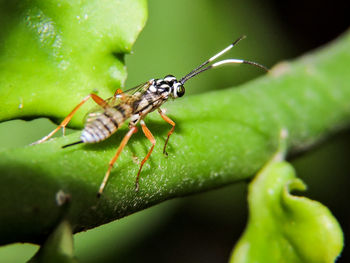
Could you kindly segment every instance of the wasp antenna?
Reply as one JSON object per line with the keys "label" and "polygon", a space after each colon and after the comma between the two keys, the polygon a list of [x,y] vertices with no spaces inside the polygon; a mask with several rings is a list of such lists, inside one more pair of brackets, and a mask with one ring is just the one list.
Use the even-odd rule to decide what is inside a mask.
{"label": "wasp antenna", "polygon": [[209,59],[208,62],[209,63],[215,60],[219,57],[226,53],[227,52],[239,42],[247,37],[244,35],[243,35],[240,37],[227,47]]}
{"label": "wasp antenna", "polygon": [[212,62],[227,52],[239,42],[245,38],[247,37],[244,35],[243,35],[237,39],[232,43],[228,46],[213,56],[199,66],[183,77],[180,81],[180,83],[184,84],[187,80],[200,73],[212,67],[209,66],[207,69],[203,70],[203,67]]}
{"label": "wasp antenna", "polygon": [[235,64],[233,63],[240,64],[247,64],[255,66],[261,68],[266,71],[268,72],[269,70],[268,68],[256,62],[246,60],[238,59],[227,59],[215,63],[210,66],[213,67],[213,68],[219,66],[226,64]]}
{"label": "wasp antenna", "polygon": [[201,69],[195,72],[189,76],[182,82],[181,82],[182,84],[193,77],[203,72],[216,67],[227,64],[247,64],[255,66],[261,68],[266,71],[268,72],[269,70],[268,68],[258,63],[246,60],[236,59],[227,59],[225,60],[219,61],[211,65]]}
{"label": "wasp antenna", "polygon": [[83,143],[83,141],[82,140],[69,144],[62,146],[62,148],[66,148],[74,145]]}

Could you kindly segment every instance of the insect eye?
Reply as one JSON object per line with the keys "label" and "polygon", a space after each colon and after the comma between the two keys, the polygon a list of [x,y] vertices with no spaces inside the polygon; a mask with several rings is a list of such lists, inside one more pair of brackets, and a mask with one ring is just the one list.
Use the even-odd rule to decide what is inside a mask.
{"label": "insect eye", "polygon": [[183,85],[179,85],[177,88],[177,95],[178,97],[182,97],[184,95],[185,91],[185,89]]}

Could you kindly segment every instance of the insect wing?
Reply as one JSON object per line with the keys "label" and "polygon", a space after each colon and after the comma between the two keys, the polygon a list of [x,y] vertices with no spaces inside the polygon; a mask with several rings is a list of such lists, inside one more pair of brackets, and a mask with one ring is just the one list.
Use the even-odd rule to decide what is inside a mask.
{"label": "insect wing", "polygon": [[116,98],[121,98],[121,99],[126,96],[126,97],[135,96],[135,99],[140,98],[149,87],[151,83],[148,81],[125,91],[120,92],[115,95]]}
{"label": "insect wing", "polygon": [[106,103],[105,106],[103,106],[97,105],[91,108],[86,114],[84,118],[86,122],[89,122],[96,118],[96,117],[104,112],[106,108],[113,107],[113,105],[116,105],[120,103],[121,101],[121,100],[114,97],[111,97],[105,100]]}
{"label": "insect wing", "polygon": [[102,107],[103,106],[98,105],[89,110],[85,116],[85,120],[86,122],[90,122],[97,118],[106,111],[106,108],[110,108],[115,107],[122,103],[126,103],[140,99],[144,93],[148,88],[150,86],[150,82],[146,82],[137,86],[120,93],[116,93],[115,96],[109,98],[105,100],[106,104]]}

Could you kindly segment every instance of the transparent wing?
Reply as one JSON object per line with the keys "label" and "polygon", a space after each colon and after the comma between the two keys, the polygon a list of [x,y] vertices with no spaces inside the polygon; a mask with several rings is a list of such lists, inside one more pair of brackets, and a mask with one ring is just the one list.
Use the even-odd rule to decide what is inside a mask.
{"label": "transparent wing", "polygon": [[112,107],[111,104],[111,103],[115,103],[116,99],[115,97],[111,97],[105,100],[106,104],[106,106],[104,107],[97,105],[91,108],[86,114],[84,118],[85,122],[91,122],[95,119],[96,119],[102,114],[105,112],[105,108],[108,107]]}
{"label": "transparent wing", "polygon": [[120,98],[124,96],[131,96],[138,95],[142,96],[143,93],[149,88],[150,84],[150,82],[148,81],[146,82],[129,89],[125,91],[121,91],[118,95],[117,93],[116,96],[118,98]]}
{"label": "transparent wing", "polygon": [[87,121],[91,121],[91,120],[96,118],[105,111],[105,109],[109,107],[113,107],[117,106],[122,103],[128,103],[140,99],[144,93],[148,88],[151,84],[148,82],[146,82],[139,85],[125,91],[116,92],[114,96],[106,99],[105,101],[106,103],[104,107],[97,105],[89,110],[85,116],[85,120]]}

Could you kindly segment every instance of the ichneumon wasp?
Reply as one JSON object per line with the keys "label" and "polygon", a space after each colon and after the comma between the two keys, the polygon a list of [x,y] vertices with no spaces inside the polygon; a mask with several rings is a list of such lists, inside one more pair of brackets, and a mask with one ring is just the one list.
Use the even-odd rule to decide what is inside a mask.
{"label": "ichneumon wasp", "polygon": [[248,64],[259,67],[267,71],[269,70],[264,66],[255,62],[239,59],[227,59],[216,62],[210,65],[209,64],[227,52],[241,40],[246,36],[242,36],[227,47],[213,56],[179,80],[172,75],[168,75],[161,79],[152,79],[140,85],[123,92],[119,88],[115,93],[113,97],[105,100],[94,94],[90,94],[84,98],[60,124],[57,128],[47,135],[33,144],[41,143],[47,140],[57,132],[60,128],[64,129],[78,109],[91,97],[99,106],[99,110],[91,112],[87,115],[86,122],[79,141],[63,146],[63,148],[82,143],[96,143],[105,140],[114,133],[129,119],[129,130],[122,140],[114,157],[110,160],[108,168],[98,192],[98,197],[102,194],[107,182],[114,164],[117,160],[132,135],[137,132],[137,124],[140,123],[143,132],[152,144],[147,154],[141,162],[136,178],[135,189],[137,192],[139,188],[139,179],[142,168],[144,164],[149,158],[152,152],[156,142],[152,134],[145,124],[144,119],[148,113],[157,110],[163,119],[173,127],[168,133],[163,149],[163,153],[167,155],[166,148],[169,138],[174,131],[175,126],[175,122],[165,115],[160,108],[169,98],[175,99],[184,95],[185,91],[184,83],[193,77],[212,68],[228,64]]}

